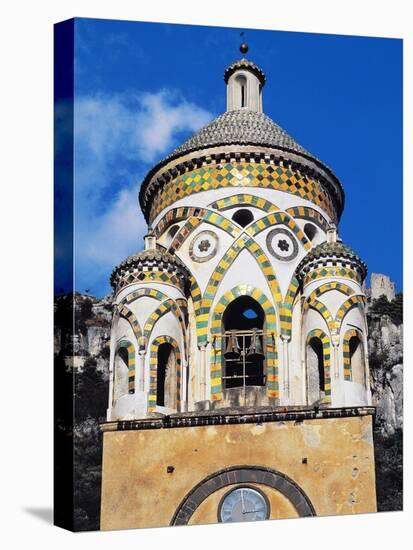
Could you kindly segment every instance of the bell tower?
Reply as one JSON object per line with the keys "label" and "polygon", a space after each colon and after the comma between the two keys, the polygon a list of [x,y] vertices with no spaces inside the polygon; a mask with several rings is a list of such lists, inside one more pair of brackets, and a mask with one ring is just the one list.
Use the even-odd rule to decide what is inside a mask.
{"label": "bell tower", "polygon": [[104,424],[101,529],[272,519],[290,517],[371,512],[376,510],[371,398],[369,380],[364,285],[367,269],[360,257],[339,238],[337,229],[344,205],[344,189],[334,173],[263,112],[262,94],[266,79],[264,72],[245,56],[249,46],[241,44],[242,57],[223,72],[227,90],[227,109],[151,169],[141,185],[139,202],[149,228],[144,250],[125,259],[111,274],[114,302],[110,365],[111,381],[107,418]]}
{"label": "bell tower", "polygon": [[[224,74],[224,79],[227,85],[227,111],[241,109],[246,109],[257,112],[262,112],[262,89],[265,83],[265,75],[256,65],[245,58],[234,63],[227,68]],[[244,42],[240,47],[241,53],[247,53],[248,47]]]}

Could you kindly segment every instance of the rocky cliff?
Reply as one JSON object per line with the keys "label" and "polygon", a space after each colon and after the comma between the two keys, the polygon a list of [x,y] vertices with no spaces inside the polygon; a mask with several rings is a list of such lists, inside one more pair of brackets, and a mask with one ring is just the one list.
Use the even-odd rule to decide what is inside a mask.
{"label": "rocky cliff", "polygon": [[403,355],[402,297],[399,293],[390,303],[385,296],[373,301],[368,310],[368,319],[369,335],[368,340],[370,372],[370,378],[373,402],[376,407],[375,427],[374,431],[375,445],[377,499],[379,511],[401,510],[403,505]]}

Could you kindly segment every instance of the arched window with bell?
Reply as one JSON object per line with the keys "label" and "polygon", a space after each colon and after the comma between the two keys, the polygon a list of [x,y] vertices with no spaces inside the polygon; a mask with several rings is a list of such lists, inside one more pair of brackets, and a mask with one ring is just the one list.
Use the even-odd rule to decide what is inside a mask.
{"label": "arched window with bell", "polygon": [[229,304],[223,315],[222,328],[223,352],[223,388],[227,389],[251,386],[264,386],[266,382],[266,361],[264,340],[265,330],[265,314],[260,304],[250,296],[241,296]]}

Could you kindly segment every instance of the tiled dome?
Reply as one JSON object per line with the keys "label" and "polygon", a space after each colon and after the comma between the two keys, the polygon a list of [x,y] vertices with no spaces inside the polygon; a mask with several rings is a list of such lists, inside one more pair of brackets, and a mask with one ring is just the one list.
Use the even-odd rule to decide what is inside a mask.
{"label": "tiled dome", "polygon": [[222,145],[240,144],[247,145],[259,145],[278,148],[295,152],[317,160],[313,155],[300,145],[284,130],[265,114],[247,109],[240,109],[225,112],[196,133],[189,139],[171,153],[168,158],[188,153],[192,151]]}
{"label": "tiled dome", "polygon": [[309,271],[311,268],[310,264],[317,264],[321,261],[326,260],[344,259],[358,266],[363,278],[367,275],[367,267],[365,263],[353,250],[353,249],[341,242],[337,241],[338,242],[323,242],[310,250],[297,267],[296,272],[298,275],[304,271]]}

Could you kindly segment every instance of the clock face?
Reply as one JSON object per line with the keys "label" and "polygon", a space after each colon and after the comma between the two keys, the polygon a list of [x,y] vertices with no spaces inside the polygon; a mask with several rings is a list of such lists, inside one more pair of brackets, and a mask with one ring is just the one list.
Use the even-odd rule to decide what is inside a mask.
{"label": "clock face", "polygon": [[253,521],[264,520],[268,518],[269,514],[269,508],[268,501],[262,493],[250,487],[240,487],[231,491],[225,495],[221,503],[219,511],[219,521],[224,522],[232,522]]}

